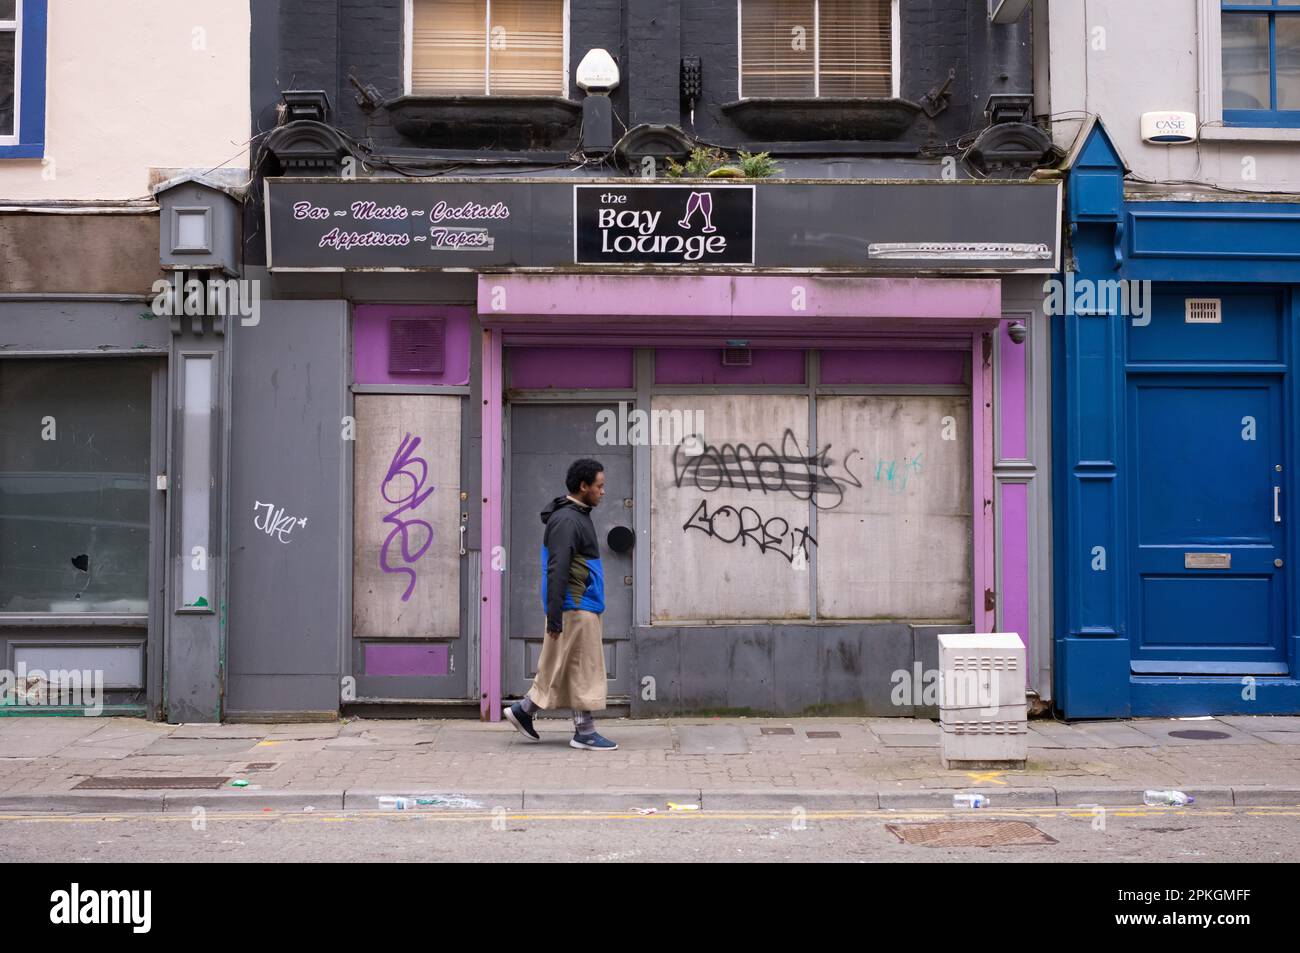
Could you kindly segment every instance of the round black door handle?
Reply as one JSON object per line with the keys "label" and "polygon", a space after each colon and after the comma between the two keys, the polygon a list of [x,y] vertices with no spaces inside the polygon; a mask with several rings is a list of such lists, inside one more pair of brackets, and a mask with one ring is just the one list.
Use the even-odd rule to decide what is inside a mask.
{"label": "round black door handle", "polygon": [[610,549],[617,553],[626,553],[633,548],[635,541],[635,534],[630,528],[623,526],[614,526],[607,535],[607,543]]}

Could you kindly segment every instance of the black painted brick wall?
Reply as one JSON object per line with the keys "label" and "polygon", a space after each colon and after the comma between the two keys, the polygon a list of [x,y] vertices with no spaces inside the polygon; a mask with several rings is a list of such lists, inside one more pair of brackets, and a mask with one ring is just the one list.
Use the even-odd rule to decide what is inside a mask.
{"label": "black painted brick wall", "polygon": [[[697,105],[694,132],[702,138],[734,146],[749,145],[719,107],[738,98],[738,44],[735,0],[571,0],[570,73],[588,49],[602,45],[618,59],[625,80],[613,98],[617,115],[626,123],[671,121],[688,128],[688,112],[679,99],[678,64],[681,56],[700,56],[703,65],[704,101]],[[258,17],[253,30],[275,28],[280,38],[276,78],[280,88],[325,88],[334,102],[336,123],[358,138],[372,137],[376,146],[412,146],[394,132],[381,110],[368,114],[355,103],[349,74],[391,96],[402,94],[402,0],[278,0],[278,17]],[[1032,92],[1028,22],[1006,27],[989,25],[984,0],[902,0],[902,96],[915,101],[945,80],[950,68],[957,70],[949,108],[932,123],[922,119],[912,133],[916,139],[952,140],[983,125],[982,111],[989,92]],[[254,116],[260,114],[278,98],[275,89],[255,88]],[[570,96],[580,96],[570,76]]]}

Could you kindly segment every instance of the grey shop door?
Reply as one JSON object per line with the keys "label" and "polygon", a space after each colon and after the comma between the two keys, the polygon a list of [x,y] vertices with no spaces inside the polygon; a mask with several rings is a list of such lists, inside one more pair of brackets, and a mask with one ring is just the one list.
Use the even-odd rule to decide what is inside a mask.
{"label": "grey shop door", "polygon": [[508,608],[504,692],[515,698],[529,690],[544,638],[544,615],[540,592],[540,555],[543,527],[538,514],[551,499],[565,493],[564,477],[570,463],[581,457],[594,457],[605,466],[606,494],[602,503],[593,512],[606,578],[606,611],[602,619],[609,696],[631,694],[632,552],[618,553],[608,547],[607,536],[616,525],[632,528],[632,455],[631,446],[601,446],[596,443],[597,414],[606,405],[586,404],[513,404],[509,410]]}
{"label": "grey shop door", "polygon": [[351,565],[345,557],[349,531],[344,417],[347,412],[347,303],[340,301],[263,301],[259,324],[246,327],[232,321],[232,396],[230,431],[228,669],[225,710],[236,718],[337,712],[340,704],[340,661],[346,587],[350,581]]}

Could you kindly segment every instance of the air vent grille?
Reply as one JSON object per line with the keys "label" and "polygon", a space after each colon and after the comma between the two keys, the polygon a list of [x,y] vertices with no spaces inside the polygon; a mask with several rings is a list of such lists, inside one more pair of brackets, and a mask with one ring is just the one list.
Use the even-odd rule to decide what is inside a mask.
{"label": "air vent grille", "polygon": [[388,369],[390,374],[440,374],[444,368],[444,353],[445,321],[440,318],[391,318],[389,325],[389,352]]}
{"label": "air vent grille", "polygon": [[1221,298],[1186,298],[1185,303],[1185,322],[1189,324],[1222,324]]}
{"label": "air vent grille", "polygon": [[722,353],[722,365],[729,367],[747,367],[752,366],[753,361],[751,348],[746,347],[725,347]]}

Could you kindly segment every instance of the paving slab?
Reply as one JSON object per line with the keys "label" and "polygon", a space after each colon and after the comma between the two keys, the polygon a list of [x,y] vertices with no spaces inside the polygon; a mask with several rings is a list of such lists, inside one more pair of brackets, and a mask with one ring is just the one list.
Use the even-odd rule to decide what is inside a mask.
{"label": "paving slab", "polygon": [[[1153,738],[1161,744],[1177,746],[1190,745],[1196,746],[1238,744],[1255,744],[1259,741],[1251,735],[1216,720],[1151,719],[1131,722],[1134,729]],[[1193,735],[1201,733],[1218,735],[1223,737],[1198,738]]]}
{"label": "paving slab", "polygon": [[1251,733],[1256,733],[1260,731],[1272,732],[1295,732],[1300,733],[1300,716],[1218,716],[1217,720],[1234,728]]}
{"label": "paving slab", "polygon": [[161,755],[172,756],[216,756],[252,751],[256,741],[248,738],[236,739],[211,738],[207,739],[176,738],[168,737],[157,740],[139,753],[145,756]]}
{"label": "paving slab", "polygon": [[203,738],[240,739],[260,739],[267,736],[270,726],[249,724],[223,724],[188,723],[175,726],[169,737],[180,739]]}
{"label": "paving slab", "polygon": [[939,748],[941,741],[940,734],[908,732],[909,733],[891,733],[887,734],[877,733],[880,742],[887,747],[894,748]]}
{"label": "paving slab", "polygon": [[685,755],[738,754],[747,754],[750,750],[748,741],[739,725],[682,725],[674,728],[678,752]]}
{"label": "paving slab", "polygon": [[1128,723],[1102,722],[1074,722],[1069,725],[1085,736],[1095,738],[1101,743],[1098,747],[1133,748],[1147,748],[1159,746],[1159,740],[1149,734],[1137,730]]}
{"label": "paving slab", "polygon": [[27,757],[49,757],[61,749],[82,740],[100,730],[105,725],[101,719],[80,717],[39,717],[35,716],[13,717],[0,718],[0,758]]}

